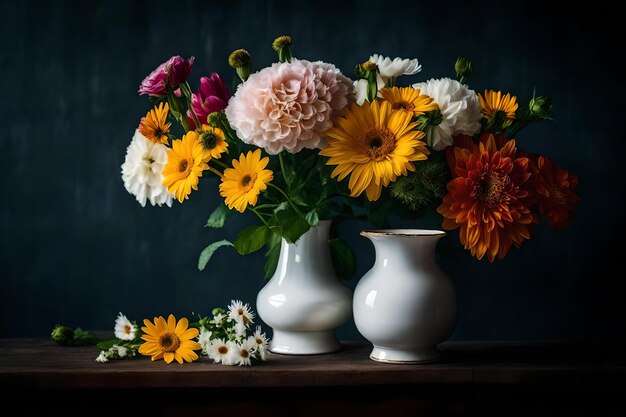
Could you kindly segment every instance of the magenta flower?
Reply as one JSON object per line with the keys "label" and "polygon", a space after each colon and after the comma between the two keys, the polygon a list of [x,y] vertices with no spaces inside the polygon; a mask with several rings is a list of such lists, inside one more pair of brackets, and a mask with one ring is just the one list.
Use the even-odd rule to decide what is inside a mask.
{"label": "magenta flower", "polygon": [[175,56],[160,65],[142,81],[138,91],[141,94],[147,94],[151,96],[162,97],[167,95],[166,89],[167,83],[174,91],[178,88],[180,84],[187,80],[191,71],[195,59],[192,55],[189,59],[185,59],[179,56]]}
{"label": "magenta flower", "polygon": [[[214,112],[218,112],[224,110],[227,106],[231,95],[229,90],[217,73],[212,73],[210,77],[201,77],[200,82],[200,87],[198,91],[192,95],[191,103],[193,110],[201,123],[206,123],[208,115]],[[195,123],[190,119],[191,124],[195,127]]]}

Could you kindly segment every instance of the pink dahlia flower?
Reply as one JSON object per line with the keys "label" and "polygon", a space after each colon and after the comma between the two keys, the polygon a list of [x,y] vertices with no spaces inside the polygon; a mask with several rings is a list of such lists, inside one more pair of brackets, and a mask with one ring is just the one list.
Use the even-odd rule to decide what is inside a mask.
{"label": "pink dahlia flower", "polygon": [[[214,112],[218,112],[225,109],[232,94],[217,73],[212,73],[210,77],[201,77],[200,82],[200,87],[198,91],[192,95],[191,105],[194,112],[202,124],[206,123],[208,115]],[[190,118],[190,123],[195,129],[195,124],[192,118]]]}
{"label": "pink dahlia flower", "polygon": [[324,132],[333,125],[332,120],[353,98],[353,89],[351,80],[346,77],[333,65],[319,61],[315,62],[294,59],[291,63],[276,63],[250,76],[246,82],[240,85],[225,111],[230,124],[244,142],[264,148],[269,154],[276,154],[284,150],[295,154],[305,148],[313,149],[325,147]]}
{"label": "pink dahlia flower", "polygon": [[173,90],[177,89],[179,85],[187,80],[191,71],[195,59],[192,55],[189,59],[185,59],[179,56],[175,56],[160,65],[142,81],[138,91],[140,95],[147,94],[151,96],[162,97],[166,96],[166,86],[168,83]]}

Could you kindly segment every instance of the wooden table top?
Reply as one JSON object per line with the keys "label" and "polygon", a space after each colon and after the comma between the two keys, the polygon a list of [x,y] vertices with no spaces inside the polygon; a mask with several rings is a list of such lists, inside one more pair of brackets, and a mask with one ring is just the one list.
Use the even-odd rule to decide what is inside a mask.
{"label": "wooden table top", "polygon": [[195,363],[180,365],[176,363],[152,362],[147,358],[113,361],[103,364],[93,361],[99,352],[95,346],[71,347],[59,346],[49,340],[33,339],[0,339],[0,384],[14,387],[42,389],[53,388],[69,389],[80,388],[118,389],[131,388],[148,388],[315,387],[352,386],[398,384],[515,384],[610,385],[626,381],[626,364],[623,357],[623,345],[608,348],[606,344],[590,343],[540,342],[447,342],[440,345],[443,357],[439,363],[417,365],[382,364],[369,359],[370,346],[363,343],[346,343],[340,352],[325,355],[293,356],[270,354],[268,362],[248,367],[226,366],[215,364],[203,357]]}

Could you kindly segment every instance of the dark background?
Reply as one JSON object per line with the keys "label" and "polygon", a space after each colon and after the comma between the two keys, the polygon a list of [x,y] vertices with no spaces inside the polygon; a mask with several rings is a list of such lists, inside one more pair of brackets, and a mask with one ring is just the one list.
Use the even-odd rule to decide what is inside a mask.
{"label": "dark background", "polygon": [[[475,71],[469,83],[475,89],[494,88],[515,93],[524,104],[534,90],[553,97],[555,122],[533,126],[519,134],[518,143],[529,151],[546,154],[580,177],[579,192],[583,199],[570,226],[559,234],[540,224],[533,238],[495,264],[473,260],[453,233],[440,242],[440,264],[457,286],[460,315],[453,339],[615,339],[624,337],[624,182],[623,177],[624,67],[617,63],[624,50],[618,40],[623,34],[622,13],[595,2],[581,10],[557,10],[538,4],[406,1],[214,2],[181,0],[174,2],[130,1],[41,2],[25,1],[1,2],[0,75],[2,82],[0,153],[2,192],[0,211],[1,336],[46,336],[55,322],[92,329],[111,329],[118,310],[137,320],[159,314],[187,315],[227,304],[233,297],[254,304],[257,291],[264,285],[261,253],[242,258],[229,248],[219,252],[203,273],[196,269],[198,255],[208,242],[232,237],[253,218],[237,216],[222,231],[202,228],[219,198],[215,181],[206,183],[182,205],[143,208],[124,189],[119,169],[136,125],[148,108],[147,100],[135,93],[142,78],[172,55],[197,56],[190,82],[197,89],[199,77],[216,70],[228,80],[232,78],[226,56],[240,46],[250,51],[257,69],[276,60],[270,45],[276,35],[292,34],[295,57],[332,62],[351,77],[353,67],[373,54],[419,58],[424,70],[404,83],[451,75],[456,55],[472,57]],[[354,221],[340,230],[359,254],[358,276],[348,283],[353,287],[374,261],[371,244],[357,233],[368,225]],[[338,331],[342,339],[360,338],[352,321]],[[438,227],[438,220],[410,222],[420,227]]]}

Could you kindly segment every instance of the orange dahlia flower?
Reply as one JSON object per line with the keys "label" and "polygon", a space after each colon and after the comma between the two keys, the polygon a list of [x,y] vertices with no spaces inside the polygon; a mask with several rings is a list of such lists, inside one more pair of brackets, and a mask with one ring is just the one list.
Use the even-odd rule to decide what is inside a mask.
{"label": "orange dahlia flower", "polygon": [[529,239],[533,226],[538,220],[529,207],[529,186],[528,181],[531,175],[529,159],[516,156],[515,140],[509,140],[500,148],[492,134],[484,134],[478,144],[466,138],[459,138],[449,150],[448,161],[454,164],[451,168],[454,177],[447,185],[448,192],[437,211],[444,216],[443,227],[449,231],[460,227],[460,241],[479,261],[486,255],[492,263],[496,257],[503,258],[513,245],[519,248],[525,239]]}
{"label": "orange dahlia flower", "polygon": [[573,214],[574,207],[580,199],[579,195],[574,190],[578,184],[578,178],[570,173],[566,170],[558,166],[550,159],[544,156],[535,156],[531,157],[535,191],[534,197],[539,205],[540,213],[547,218],[549,226],[556,230],[561,230],[568,224]]}

